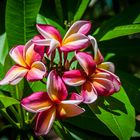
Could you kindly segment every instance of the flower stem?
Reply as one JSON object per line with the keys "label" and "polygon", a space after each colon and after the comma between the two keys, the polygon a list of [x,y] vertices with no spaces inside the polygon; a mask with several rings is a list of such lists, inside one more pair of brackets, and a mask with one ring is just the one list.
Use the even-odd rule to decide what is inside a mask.
{"label": "flower stem", "polygon": [[[21,105],[18,105],[18,112],[20,117],[19,121],[20,119],[20,127],[21,129],[24,125],[24,116],[23,109]],[[18,85],[16,85],[16,97],[19,101],[20,100],[20,96],[19,89]]]}

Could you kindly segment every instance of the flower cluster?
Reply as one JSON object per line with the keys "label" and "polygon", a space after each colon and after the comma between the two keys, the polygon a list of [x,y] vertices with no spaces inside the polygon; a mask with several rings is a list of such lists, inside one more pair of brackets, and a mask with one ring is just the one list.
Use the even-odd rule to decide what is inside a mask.
{"label": "flower cluster", "polygon": [[[65,35],[63,40],[58,30],[54,27],[49,25],[37,24],[36,27],[40,34],[36,36],[24,45],[19,45],[12,49],[9,54],[16,64],[9,70],[3,80],[0,81],[0,85],[9,84],[14,85],[18,83],[25,77],[28,81],[34,81],[41,80],[46,77],[47,81],[46,85],[47,87],[47,92],[36,92],[25,98],[21,101],[21,105],[27,110],[34,113],[37,113],[37,116],[35,130],[36,135],[43,135],[48,133],[56,117],[58,119],[76,116],[86,111],[78,105],[81,103],[89,104],[92,103],[100,96],[108,96],[114,93],[119,91],[120,87],[120,81],[118,77],[114,74],[114,65],[110,62],[103,62],[104,59],[97,45],[96,39],[88,34],[91,28],[91,23],[88,21],[82,21],[82,20],[74,23],[70,28]],[[77,61],[79,65],[78,69],[72,69],[71,65],[75,61]],[[83,51],[88,47],[92,47],[94,53],[92,54]],[[54,58],[56,57],[56,51],[59,55],[59,62],[54,62]],[[74,87],[72,92],[68,94],[68,89],[69,85]],[[70,60],[67,58],[70,52],[74,52],[74,54]],[[76,88],[80,86],[81,90],[80,93],[76,93]]]}

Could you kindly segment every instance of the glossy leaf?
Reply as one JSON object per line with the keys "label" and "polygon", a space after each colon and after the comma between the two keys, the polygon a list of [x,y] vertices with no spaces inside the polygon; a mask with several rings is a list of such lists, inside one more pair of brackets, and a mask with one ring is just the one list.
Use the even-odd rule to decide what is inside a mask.
{"label": "glossy leaf", "polygon": [[140,100],[139,102],[140,96],[140,92],[139,88],[140,90],[140,86],[139,82],[140,84],[140,79],[135,77],[135,76],[132,75],[128,73],[121,71],[119,71],[118,74],[121,80],[123,86],[129,98],[129,101],[130,99],[132,105],[134,106],[135,110],[139,112],[140,114],[140,109],[139,104]]}
{"label": "glossy leaf", "polygon": [[121,140],[126,140],[130,139],[131,136],[134,130],[135,126],[135,112],[133,107],[130,103],[128,98],[123,88],[121,88],[120,92],[115,94],[112,96],[104,98],[99,98],[97,102],[96,103],[98,104],[94,104],[88,105],[95,114],[114,134],[115,135]]}
{"label": "glossy leaf", "polygon": [[80,127],[74,127],[76,126],[72,125],[66,123],[62,123],[67,129],[73,138],[75,138],[75,140],[103,140],[107,139],[110,140],[114,139],[114,136],[107,136],[96,133],[95,132],[79,128]]}
{"label": "glossy leaf", "polygon": [[71,118],[69,118],[63,121],[69,124],[71,124],[75,127],[80,128],[78,129],[82,129],[86,131],[96,132],[97,133],[103,135],[113,136],[113,135],[109,129],[101,122],[89,108],[90,107],[84,106],[82,107],[85,108],[86,111],[82,114],[79,116]]}
{"label": "glossy leaf", "polygon": [[[94,34],[96,37],[96,39],[100,40],[104,41],[102,40],[107,40],[117,37],[129,34],[131,33],[129,32],[134,33],[140,32],[135,30],[134,29],[134,27],[133,30],[134,31],[130,30],[132,31],[129,30],[132,28],[132,26],[128,26],[131,27],[131,28],[129,29],[126,30],[124,26],[127,26],[132,24],[134,25],[133,27],[135,26],[135,24],[133,24],[133,22],[137,17],[138,16],[140,11],[139,10],[140,3],[138,3],[126,9],[122,12],[110,19],[102,24],[102,26],[97,30],[99,31],[95,31],[96,35]],[[126,33],[123,32],[125,31],[120,30],[121,28],[125,30]],[[140,28],[137,26],[136,24],[137,28]],[[116,28],[116,32],[114,29]],[[117,30],[118,28],[119,30],[118,32]],[[124,34],[121,34],[122,33]]]}
{"label": "glossy leaf", "polygon": [[90,0],[82,0],[77,11],[76,12],[75,16],[74,17],[74,21],[79,20],[80,20],[84,13],[87,8],[88,4],[89,4]]}
{"label": "glossy leaf", "polygon": [[122,36],[129,35],[136,33],[139,33],[140,31],[140,24],[132,24],[128,25],[118,26],[107,32],[100,40],[100,41],[107,40],[118,37]]}
{"label": "glossy leaf", "polygon": [[21,0],[23,1],[17,0],[7,0],[6,15],[6,28],[8,43],[10,47],[11,47],[15,46],[13,45],[24,44],[36,34],[36,29],[35,24],[37,13],[39,12],[40,6],[42,1],[40,0],[33,0],[35,1],[29,0]]}
{"label": "glossy leaf", "polygon": [[0,62],[3,66],[5,61],[5,60],[8,53],[8,45],[6,35],[6,33],[5,33],[1,35],[0,38]]}
{"label": "glossy leaf", "polygon": [[0,95],[0,108],[6,108],[14,104],[19,104],[21,103],[17,100],[11,97],[3,96],[5,95]]}

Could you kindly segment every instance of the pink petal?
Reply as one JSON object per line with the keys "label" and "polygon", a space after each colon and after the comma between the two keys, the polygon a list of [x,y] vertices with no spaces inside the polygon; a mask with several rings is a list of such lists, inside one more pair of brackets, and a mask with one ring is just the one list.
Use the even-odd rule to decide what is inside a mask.
{"label": "pink petal", "polygon": [[33,62],[37,61],[41,61],[44,55],[44,46],[38,46],[32,43],[31,39],[30,41],[26,43],[24,51],[24,55],[26,62],[28,65],[29,66],[31,66]]}
{"label": "pink petal", "polygon": [[60,103],[57,108],[57,116],[58,118],[62,118],[73,117],[79,115],[85,111],[84,109],[75,104],[66,104]]}
{"label": "pink petal", "polygon": [[59,102],[66,99],[67,95],[68,95],[66,87],[61,78],[56,72],[57,71],[53,70],[49,73],[47,83],[47,89],[49,96],[52,100],[52,101],[57,102]]}
{"label": "pink petal", "polygon": [[64,40],[63,40],[61,48],[60,46],[61,51],[68,52],[69,52],[82,49],[88,47],[89,45],[89,40],[87,36],[86,38],[86,36],[82,34],[76,33],[77,34],[73,34]]}
{"label": "pink petal", "polygon": [[50,108],[49,110],[41,112],[38,114],[35,128],[35,134],[38,136],[42,135],[46,135],[50,130],[52,126],[56,116],[56,108],[54,107]]}
{"label": "pink petal", "polygon": [[96,78],[93,83],[94,86],[96,90],[98,95],[103,96],[107,96],[113,94],[115,92],[115,88],[114,87],[113,82],[107,79],[101,78],[96,79],[98,78]]}
{"label": "pink petal", "polygon": [[100,68],[99,70],[99,68],[97,69],[101,72],[103,72],[110,75],[108,79],[107,77],[107,79],[111,80],[114,86],[114,90],[116,90],[113,92],[118,92],[120,90],[121,84],[119,77],[115,75],[115,74],[111,72]]}
{"label": "pink petal", "polygon": [[38,61],[34,62],[31,66],[31,68],[28,72],[26,76],[26,79],[29,81],[34,81],[43,79],[43,78],[46,73],[46,67],[42,62]]}
{"label": "pink petal", "polygon": [[56,48],[60,46],[60,44],[57,40],[51,39],[50,45],[48,50],[47,55],[50,55]]}
{"label": "pink petal", "polygon": [[114,79],[113,78],[110,74],[105,72],[101,72],[96,70],[96,73],[95,73],[91,76],[93,80],[100,78],[104,78],[110,80]]}
{"label": "pink petal", "polygon": [[87,81],[87,82],[82,86],[81,95],[83,98],[83,102],[87,104],[93,103],[97,98],[97,93],[94,87],[91,83]]}
{"label": "pink petal", "polygon": [[51,41],[51,39],[41,39],[37,40],[32,40],[32,41],[35,45],[44,46],[49,46]]}
{"label": "pink petal", "polygon": [[95,72],[96,67],[96,63],[95,62],[90,54],[83,52],[78,52],[77,54],[76,52],[76,57],[78,61],[81,66],[85,71],[87,75],[90,75]]}
{"label": "pink petal", "polygon": [[102,63],[104,59],[99,49],[98,50],[98,46],[95,38],[89,35],[90,36],[88,36],[93,47],[94,53],[94,59],[98,65],[99,64]]}
{"label": "pink petal", "polygon": [[85,35],[90,31],[91,27],[91,22],[82,20],[78,20],[80,21],[75,22],[69,29],[66,34],[64,38],[65,39],[69,36],[76,33],[80,33]]}
{"label": "pink petal", "polygon": [[47,39],[54,39],[60,42],[62,41],[61,35],[60,34],[58,30],[52,26],[48,25],[38,24],[36,26],[38,30],[43,37]]}
{"label": "pink petal", "polygon": [[68,85],[73,86],[79,86],[83,84],[86,80],[86,76],[84,72],[79,70],[72,70],[64,72],[63,76],[62,77],[63,81]]}
{"label": "pink petal", "polygon": [[8,84],[15,85],[21,81],[28,71],[28,70],[23,67],[21,67],[18,65],[14,65],[7,73],[3,80],[0,81],[0,85],[4,85]]}
{"label": "pink petal", "polygon": [[70,99],[71,100],[65,100],[60,102],[63,104],[77,104],[77,105],[81,103],[83,101],[83,97],[80,95],[76,93],[72,93]]}
{"label": "pink petal", "polygon": [[71,100],[75,100],[80,102],[78,104],[82,102],[83,101],[83,97],[80,95],[76,93],[72,93],[70,99]]}
{"label": "pink petal", "polygon": [[16,46],[16,47],[11,49],[9,53],[12,59],[18,64],[25,67],[27,66],[23,57],[23,50],[24,46],[22,45],[18,45],[20,46]]}
{"label": "pink petal", "polygon": [[27,110],[34,113],[41,112],[45,110],[48,110],[53,104],[49,97],[47,92],[38,92],[34,93],[29,96],[25,98],[21,101],[21,105]]}
{"label": "pink petal", "polygon": [[32,41],[35,45],[44,46],[49,46],[51,41],[51,39],[46,39],[42,36],[40,35],[35,36],[32,40]]}
{"label": "pink petal", "polygon": [[111,62],[104,62],[100,64],[99,63],[98,68],[104,69],[113,73],[115,72],[115,67],[113,63]]}

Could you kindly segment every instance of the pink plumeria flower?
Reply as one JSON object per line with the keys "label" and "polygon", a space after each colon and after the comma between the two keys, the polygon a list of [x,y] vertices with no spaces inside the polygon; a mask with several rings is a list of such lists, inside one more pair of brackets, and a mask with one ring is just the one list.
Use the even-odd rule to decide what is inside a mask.
{"label": "pink plumeria flower", "polygon": [[82,49],[88,47],[89,43],[89,40],[87,36],[86,35],[89,31],[91,27],[91,23],[88,21],[82,21],[82,20],[74,23],[70,28],[65,35],[63,39],[62,38],[58,30],[52,26],[48,25],[38,24],[36,26],[38,30],[44,39],[41,38],[37,40],[38,39],[33,39],[33,42],[37,44],[37,45],[44,46],[49,46],[48,53],[49,54],[51,54],[56,48],[60,48],[61,51],[65,52],[69,52]]}
{"label": "pink plumeria flower", "polygon": [[[101,63],[103,60],[103,58],[99,50],[97,48],[93,51],[95,51],[94,58],[89,54],[84,52],[80,52],[76,53],[76,57],[83,70],[73,70],[65,72],[64,73],[62,78],[67,85],[74,86],[78,86],[82,85],[81,94],[84,99],[83,102],[88,104],[94,102],[97,98],[98,95],[103,96],[108,96],[114,93],[119,91],[120,87],[120,81],[118,77],[110,71],[114,71],[114,67],[109,62],[107,63]],[[91,39],[91,43],[93,44],[92,39],[90,38]]]}
{"label": "pink plumeria flower", "polygon": [[13,47],[9,53],[11,57],[16,63],[15,65],[11,67],[11,68],[7,73],[3,80],[0,81],[0,85],[2,85],[9,84],[14,85],[20,82],[23,78],[24,77],[29,81],[34,81],[43,79],[43,78],[46,73],[46,68],[44,64],[41,61],[44,55],[44,47],[41,48],[35,45],[30,41],[24,46],[22,45],[16,46],[14,49]]}
{"label": "pink plumeria flower", "polygon": [[59,118],[64,118],[76,116],[84,112],[84,109],[83,109],[77,105],[82,102],[82,100],[81,96],[75,93],[73,93],[70,99],[71,100],[64,100],[67,98],[68,94],[66,87],[59,75],[57,74],[55,70],[53,70],[49,73],[47,83],[47,91],[49,92],[37,92],[25,98],[21,101],[22,106],[27,110],[34,113],[38,113],[36,122],[35,131],[36,135],[45,135],[48,133],[52,126],[55,119],[56,118],[61,119]]}

